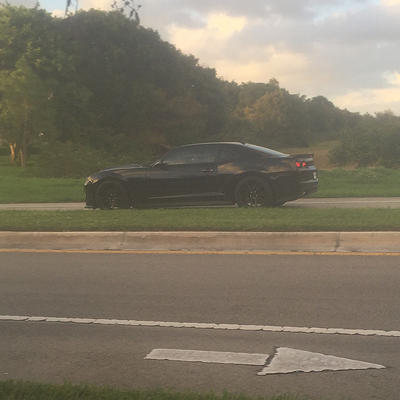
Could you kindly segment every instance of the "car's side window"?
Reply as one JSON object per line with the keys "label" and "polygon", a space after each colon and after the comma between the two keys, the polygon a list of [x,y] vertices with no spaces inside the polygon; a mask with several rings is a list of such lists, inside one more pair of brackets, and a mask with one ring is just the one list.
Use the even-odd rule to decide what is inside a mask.
{"label": "car's side window", "polygon": [[163,162],[168,165],[194,164],[203,163],[210,163],[215,162],[217,153],[217,147],[212,145],[208,146],[192,146],[175,149],[166,154],[167,155],[163,158]]}
{"label": "car's side window", "polygon": [[222,162],[228,162],[240,160],[245,159],[251,157],[251,156],[247,150],[238,146],[232,145],[224,145],[226,146],[222,146],[219,156],[219,160]]}
{"label": "car's side window", "polygon": [[184,159],[186,158],[185,149],[181,149],[177,148],[179,149],[174,149],[170,151],[164,156],[162,162],[168,165],[178,165],[184,163]]}

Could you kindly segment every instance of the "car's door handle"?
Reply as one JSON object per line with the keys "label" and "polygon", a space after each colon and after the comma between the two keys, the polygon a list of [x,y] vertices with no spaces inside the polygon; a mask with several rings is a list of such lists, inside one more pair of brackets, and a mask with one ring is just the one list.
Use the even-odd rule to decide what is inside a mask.
{"label": "car's door handle", "polygon": [[216,169],[210,168],[206,169],[201,170],[201,172],[206,173],[216,173]]}

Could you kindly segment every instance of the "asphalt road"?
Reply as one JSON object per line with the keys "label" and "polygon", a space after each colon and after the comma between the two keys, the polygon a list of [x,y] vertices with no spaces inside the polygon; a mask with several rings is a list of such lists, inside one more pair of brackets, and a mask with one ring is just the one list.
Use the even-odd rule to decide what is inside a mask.
{"label": "asphalt road", "polygon": [[[283,207],[312,208],[329,208],[333,207],[340,208],[400,208],[400,197],[381,198],[379,197],[373,197],[369,198],[305,198],[285,203]],[[0,210],[77,210],[84,209],[86,203],[17,203],[13,204],[0,204]]]}
{"label": "asphalt road", "polygon": [[[400,336],[395,335],[400,329],[400,257],[382,256],[322,256],[192,255],[52,254],[16,253],[0,254],[0,379],[23,379],[61,383],[65,381],[115,385],[127,388],[170,388],[176,390],[225,391],[262,395],[287,392],[309,395],[314,399],[397,400],[400,387]],[[157,348],[273,354],[275,347],[286,347],[379,364],[388,368],[376,370],[333,371],[257,376],[259,367],[241,365],[149,360],[143,359],[150,351]],[[291,327],[313,327],[395,331],[392,336],[372,336],[283,332],[159,327],[119,325],[117,320],[169,321],[201,323],[264,325]],[[34,322],[1,320],[4,315],[59,317],[102,318],[103,324],[40,321]]]}

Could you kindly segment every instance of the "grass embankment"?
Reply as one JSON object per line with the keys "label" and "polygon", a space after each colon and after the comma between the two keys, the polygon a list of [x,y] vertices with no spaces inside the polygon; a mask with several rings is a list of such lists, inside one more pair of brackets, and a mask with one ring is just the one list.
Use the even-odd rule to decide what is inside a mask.
{"label": "grass embankment", "polygon": [[0,203],[18,203],[63,202],[79,202],[84,200],[83,185],[84,179],[64,178],[40,178],[31,175],[32,171],[30,169],[24,170],[18,167],[9,166],[5,166],[3,161],[0,165]]}
{"label": "grass embankment", "polygon": [[110,211],[93,210],[71,211],[0,211],[0,231],[178,231],[274,231],[278,232],[301,231],[400,231],[400,209],[265,209],[211,208],[201,209],[141,209]]}
{"label": "grass embankment", "polygon": [[312,197],[400,197],[400,170],[383,168],[362,168],[352,170],[336,169],[319,172],[319,187],[317,192],[312,195]]}
{"label": "grass embankment", "polygon": [[83,385],[77,385],[67,384],[59,385],[11,381],[0,382],[0,399],[15,400],[109,400],[306,400],[306,397],[302,397],[291,395],[286,395],[255,397],[225,393],[223,395],[209,394],[202,394],[190,392],[182,393],[158,390],[120,390],[109,387],[99,387]]}

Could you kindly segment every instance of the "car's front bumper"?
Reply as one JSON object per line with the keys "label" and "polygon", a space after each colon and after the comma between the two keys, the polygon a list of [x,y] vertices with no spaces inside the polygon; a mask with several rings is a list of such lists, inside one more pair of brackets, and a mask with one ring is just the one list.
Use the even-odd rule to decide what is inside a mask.
{"label": "car's front bumper", "polygon": [[96,208],[95,195],[94,185],[90,182],[89,182],[84,185],[85,196],[86,208]]}

